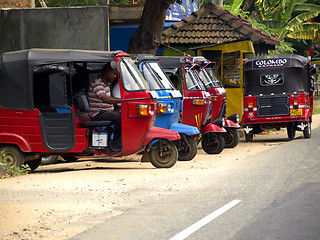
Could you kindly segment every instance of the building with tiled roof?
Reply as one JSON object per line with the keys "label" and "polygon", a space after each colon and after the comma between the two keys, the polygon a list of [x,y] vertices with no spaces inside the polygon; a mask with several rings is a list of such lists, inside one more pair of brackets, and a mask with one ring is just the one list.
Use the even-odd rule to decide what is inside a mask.
{"label": "building with tiled roof", "polygon": [[162,42],[171,46],[187,46],[188,48],[222,44],[238,41],[251,40],[257,52],[266,52],[266,50],[274,49],[275,45],[279,44],[279,40],[272,36],[251,25],[247,20],[230,12],[219,6],[209,2],[207,5],[192,14],[178,23],[172,25],[162,33]]}

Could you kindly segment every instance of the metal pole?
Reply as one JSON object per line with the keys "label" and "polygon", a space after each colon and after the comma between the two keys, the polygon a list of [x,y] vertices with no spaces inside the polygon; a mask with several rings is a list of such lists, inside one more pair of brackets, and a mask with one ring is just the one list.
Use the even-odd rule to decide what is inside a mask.
{"label": "metal pole", "polygon": [[109,7],[110,2],[111,1],[107,0],[108,12],[107,28],[107,37],[108,39],[107,50],[110,51],[110,26],[109,28],[110,22],[110,5]]}

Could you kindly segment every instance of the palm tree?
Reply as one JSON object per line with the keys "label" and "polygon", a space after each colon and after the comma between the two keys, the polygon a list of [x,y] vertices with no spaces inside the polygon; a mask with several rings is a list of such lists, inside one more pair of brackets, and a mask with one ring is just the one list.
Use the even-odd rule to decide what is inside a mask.
{"label": "palm tree", "polygon": [[268,1],[264,0],[257,0],[256,3],[257,9],[260,14],[260,22],[264,24],[268,27],[276,30],[276,34],[279,40],[283,40],[287,37],[297,39],[311,40],[315,41],[319,39],[320,25],[319,23],[312,23],[307,21],[319,15],[320,11],[320,6],[318,5],[305,3],[307,0],[272,0]]}

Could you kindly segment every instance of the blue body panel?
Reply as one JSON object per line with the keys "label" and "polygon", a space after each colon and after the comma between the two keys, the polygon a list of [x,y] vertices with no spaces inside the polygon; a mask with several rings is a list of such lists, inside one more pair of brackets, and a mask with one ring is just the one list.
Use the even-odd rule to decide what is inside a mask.
{"label": "blue body panel", "polygon": [[[179,123],[178,122],[180,114],[181,113],[183,108],[182,103],[182,99],[179,97],[173,97],[173,94],[174,96],[173,90],[155,90],[158,95],[157,101],[159,104],[164,103],[168,104],[167,105],[167,111],[166,113],[162,113],[160,112],[156,117],[155,121],[154,126],[175,131],[179,133],[183,133],[187,135],[195,135],[200,133],[198,129],[197,128],[192,126]],[[141,62],[138,66],[139,70],[143,73],[142,68],[142,64]],[[170,104],[170,108],[168,107]]]}
{"label": "blue body panel", "polygon": [[164,103],[171,104],[172,108],[172,112],[162,113],[158,113],[160,114],[156,116],[156,118],[154,126],[172,130],[175,131],[179,133],[183,133],[189,135],[195,135],[200,133],[198,129],[197,128],[192,126],[179,123],[178,122],[180,113],[182,110],[182,100],[179,98],[173,98],[168,90],[158,90],[160,91],[156,91],[159,97],[157,100],[160,103]]}
{"label": "blue body panel", "polygon": [[175,122],[170,126],[169,130],[171,130],[175,131],[179,133],[183,133],[187,135],[196,135],[200,133],[197,127],[192,127],[194,126],[187,125],[180,123]]}

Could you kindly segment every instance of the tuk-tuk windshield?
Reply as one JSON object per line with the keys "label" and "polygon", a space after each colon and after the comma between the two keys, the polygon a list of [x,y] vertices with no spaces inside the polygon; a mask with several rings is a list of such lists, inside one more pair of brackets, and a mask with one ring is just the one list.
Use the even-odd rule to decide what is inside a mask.
{"label": "tuk-tuk windshield", "polygon": [[124,88],[128,91],[135,91],[150,90],[148,84],[134,63],[130,58],[123,58],[120,62],[120,63],[119,67],[122,81]]}
{"label": "tuk-tuk windshield", "polygon": [[188,69],[185,75],[186,81],[186,88],[190,91],[197,91],[201,90],[205,91],[206,89],[201,80],[200,79],[199,73],[194,69],[190,69],[189,71]]}
{"label": "tuk-tuk windshield", "polygon": [[169,81],[167,76],[159,65],[158,62],[147,62],[143,64],[143,70],[144,76],[147,81],[149,84],[151,89],[154,90],[174,90],[174,88],[170,81]]}
{"label": "tuk-tuk windshield", "polygon": [[211,68],[205,68],[199,73],[202,80],[207,88],[213,88],[222,87],[216,75]]}

